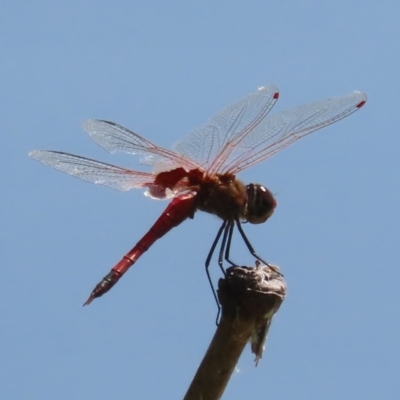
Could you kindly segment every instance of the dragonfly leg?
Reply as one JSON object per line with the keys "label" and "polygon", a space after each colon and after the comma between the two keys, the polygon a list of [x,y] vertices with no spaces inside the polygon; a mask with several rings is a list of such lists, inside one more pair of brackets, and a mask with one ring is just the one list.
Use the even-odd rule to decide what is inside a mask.
{"label": "dragonfly leg", "polygon": [[256,253],[250,242],[246,236],[242,228],[241,224],[239,220],[236,220],[236,224],[239,231],[248,249],[253,256],[254,257],[265,265],[269,267],[271,266],[259,256]]}
{"label": "dragonfly leg", "polygon": [[233,235],[234,227],[234,222],[232,221],[229,228],[229,232],[228,234],[227,241],[225,249],[225,253],[224,257],[227,262],[231,264],[231,266],[237,266],[235,263],[230,260],[230,249]]}
{"label": "dragonfly leg", "polygon": [[205,264],[207,271],[210,264],[212,256],[218,243],[222,233],[223,232],[228,221],[224,220],[220,228],[219,229],[217,234],[212,245],[206,260]]}
{"label": "dragonfly leg", "polygon": [[[228,253],[229,255],[230,240],[231,242],[233,228],[234,226],[234,222],[232,221],[228,221],[225,227],[223,236],[220,248],[218,260],[218,263],[225,277],[226,273],[223,267],[223,266],[224,252],[226,257],[226,254],[227,249],[228,249]],[[225,257],[225,260],[229,262],[231,265],[235,265],[232,262]]]}
{"label": "dragonfly leg", "polygon": [[[223,232],[224,232],[224,236],[226,236],[226,228],[228,221],[224,220],[221,226],[218,231],[210,250],[205,263],[206,273],[208,281],[218,308],[216,320],[216,324],[218,327],[218,322],[221,309],[220,306],[210,274],[209,270],[209,266],[211,261],[212,256],[218,243]],[[225,272],[221,266],[224,274],[225,276]]]}

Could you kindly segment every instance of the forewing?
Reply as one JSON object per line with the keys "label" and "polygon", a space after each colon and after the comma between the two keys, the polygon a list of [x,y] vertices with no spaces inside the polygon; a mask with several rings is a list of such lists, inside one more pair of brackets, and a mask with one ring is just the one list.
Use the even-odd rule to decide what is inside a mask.
{"label": "forewing", "polygon": [[93,183],[107,186],[122,191],[126,191],[135,188],[143,188],[150,187],[155,178],[154,174],[130,170],[82,157],[62,152],[50,151],[33,151],[28,155],[44,164],[83,180]]}
{"label": "forewing", "polygon": [[[225,150],[224,164],[218,167],[218,172],[230,172],[234,174],[242,170],[262,161],[301,138],[315,131],[340,120],[346,117],[356,111],[364,105],[367,99],[366,94],[359,92],[354,92],[342,97],[336,97],[286,110],[265,118],[260,118],[255,126],[248,128],[240,135],[230,141]],[[217,172],[213,168],[211,172]]]}
{"label": "forewing", "polygon": [[170,170],[178,167],[182,167],[188,170],[198,167],[195,163],[181,155],[172,151],[157,146],[135,133],[113,122],[101,120],[86,120],[83,127],[94,141],[110,153],[121,152],[139,155],[141,164],[153,166],[157,172],[164,170]]}
{"label": "forewing", "polygon": [[184,139],[174,146],[175,151],[183,156],[187,159],[191,159],[198,165],[207,170],[218,172],[221,165],[225,163],[225,156],[231,152],[225,153],[231,143],[237,141],[247,132],[252,130],[268,113],[275,103],[279,95],[277,88],[273,85],[269,85],[261,88],[256,92],[237,102],[215,115],[205,126],[197,129],[191,133]]}

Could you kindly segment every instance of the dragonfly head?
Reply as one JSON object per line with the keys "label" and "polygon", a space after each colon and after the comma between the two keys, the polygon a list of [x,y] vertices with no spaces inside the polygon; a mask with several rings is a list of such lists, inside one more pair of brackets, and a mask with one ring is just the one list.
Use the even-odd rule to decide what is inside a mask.
{"label": "dragonfly head", "polygon": [[247,202],[245,206],[244,215],[245,219],[249,222],[253,224],[257,224],[265,222],[273,213],[275,208],[277,204],[275,199],[270,191],[265,187],[261,185],[257,184],[250,184],[246,186]]}

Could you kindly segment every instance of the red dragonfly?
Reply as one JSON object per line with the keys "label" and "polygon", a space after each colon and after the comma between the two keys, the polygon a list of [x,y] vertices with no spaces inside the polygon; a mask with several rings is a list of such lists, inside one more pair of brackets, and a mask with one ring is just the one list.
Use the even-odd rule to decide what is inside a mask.
{"label": "red dragonfly", "polygon": [[286,110],[267,117],[280,94],[274,85],[267,85],[218,113],[204,126],[194,131],[176,145],[174,150],[168,150],[157,146],[135,133],[112,122],[101,120],[88,120],[83,126],[94,141],[109,152],[125,152],[139,155],[141,164],[153,167],[154,172],[139,172],[71,154],[54,151],[32,151],[29,156],[45,164],[89,182],[105,185],[121,191],[140,188],[147,189],[145,195],[155,199],[173,199],[163,213],[150,229],[128,253],[119,261],[94,289],[84,305],[88,304],[111,289],[125,273],[154,242],[188,218],[193,218],[196,211],[200,210],[219,216],[223,221],[206,260],[206,270],[209,281],[212,286],[208,268],[213,253],[222,235],[218,261],[221,268],[224,259],[231,264],[235,265],[229,258],[231,238],[236,226],[249,250],[253,256],[268,265],[257,255],[243,231],[241,222],[256,224],[265,222],[274,212],[276,201],[270,191],[262,185],[252,183],[246,186],[235,177],[237,173],[262,161],[299,139],[314,131],[345,118],[362,107],[367,99],[366,94],[356,91],[342,97],[336,97]]}

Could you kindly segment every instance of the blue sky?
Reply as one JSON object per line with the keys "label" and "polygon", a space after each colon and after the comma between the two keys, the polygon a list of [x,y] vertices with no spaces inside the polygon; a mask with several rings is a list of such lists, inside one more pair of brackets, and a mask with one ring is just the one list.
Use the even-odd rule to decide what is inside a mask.
{"label": "blue sky", "polygon": [[[134,156],[107,154],[84,133],[80,126],[87,117],[114,120],[166,148],[208,120],[214,113],[265,84],[276,83],[281,93],[274,111],[358,90],[368,93],[368,103],[354,115],[291,146],[268,161],[243,172],[241,179],[265,184],[277,197],[278,207],[273,217],[264,225],[244,227],[256,250],[271,262],[279,265],[288,282],[288,296],[273,322],[263,360],[256,369],[247,347],[225,393],[225,399],[391,399],[399,397],[400,274],[399,257],[399,133],[398,110],[400,58],[399,51],[398,1],[277,2],[247,1],[194,2],[172,1],[127,2],[49,1],[3,3],[0,15],[1,150],[2,190],[1,224],[2,286],[0,293],[1,330],[0,397],[6,399],[182,399],[213,334],[216,309],[202,265],[220,222],[214,217],[200,212],[156,243],[110,293],[86,308],[80,307],[96,283],[138,241],[165,208],[167,203],[147,199],[140,191],[121,193],[74,179],[33,161],[26,155],[33,149],[63,150],[136,169]],[[242,263],[253,263],[239,240],[233,254]],[[215,282],[220,275],[215,261],[211,269]]]}

